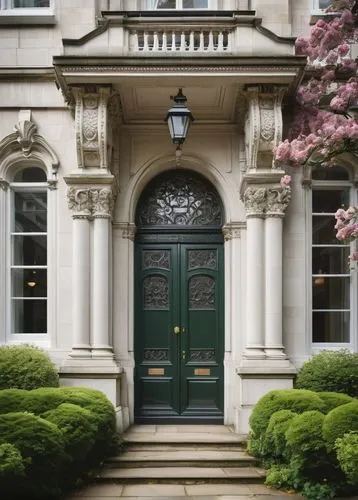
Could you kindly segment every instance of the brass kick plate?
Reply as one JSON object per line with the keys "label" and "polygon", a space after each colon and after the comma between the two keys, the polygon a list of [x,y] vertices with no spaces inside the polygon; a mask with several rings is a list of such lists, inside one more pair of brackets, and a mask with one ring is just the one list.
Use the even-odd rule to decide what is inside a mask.
{"label": "brass kick plate", "polygon": [[211,374],[211,370],[208,368],[198,368],[194,370],[194,374],[200,376],[210,376]]}
{"label": "brass kick plate", "polygon": [[164,368],[149,368],[148,371],[148,375],[153,375],[162,376],[166,373],[165,372]]}

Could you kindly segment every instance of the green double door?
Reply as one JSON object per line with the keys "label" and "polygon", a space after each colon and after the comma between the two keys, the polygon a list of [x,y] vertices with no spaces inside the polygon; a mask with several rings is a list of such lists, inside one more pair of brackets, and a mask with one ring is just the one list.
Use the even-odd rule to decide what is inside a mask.
{"label": "green double door", "polygon": [[[223,311],[224,307],[223,278],[223,243],[192,243],[193,237],[177,236],[173,235],[167,243],[145,243],[137,240],[135,258],[135,420],[140,423],[150,422],[155,423],[223,423],[223,383],[224,331]],[[208,241],[208,237],[202,236],[201,241]]]}

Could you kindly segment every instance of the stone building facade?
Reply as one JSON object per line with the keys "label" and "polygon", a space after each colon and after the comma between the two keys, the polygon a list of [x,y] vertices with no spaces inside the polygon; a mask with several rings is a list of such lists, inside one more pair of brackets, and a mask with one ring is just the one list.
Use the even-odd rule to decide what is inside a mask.
{"label": "stone building facade", "polygon": [[[325,348],[357,348],[356,276],[346,267],[348,248],[335,243],[331,211],[356,198],[354,167],[338,169],[334,172],[292,172],[292,186],[280,185],[284,172],[273,165],[272,148],[280,142],[289,123],[294,91],[304,75],[305,59],[294,55],[294,37],[308,31],[310,21],[323,12],[325,0],[0,0],[0,254],[0,343],[31,343],[46,348],[59,367],[62,384],[90,386],[104,391],[116,407],[119,428],[124,429],[134,422],[219,423],[234,425],[237,432],[247,432],[249,413],[259,397],[272,388],[290,388],[297,369],[312,353]],[[182,88],[195,120],[180,151],[176,151],[164,120],[173,96]]]}

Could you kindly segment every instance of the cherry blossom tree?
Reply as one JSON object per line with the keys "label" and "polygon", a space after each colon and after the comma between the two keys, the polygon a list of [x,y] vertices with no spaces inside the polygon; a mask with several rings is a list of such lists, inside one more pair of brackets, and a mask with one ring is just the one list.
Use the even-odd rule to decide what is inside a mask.
{"label": "cherry blossom tree", "polygon": [[[323,17],[312,27],[308,38],[298,37],[296,41],[296,55],[307,55],[307,74],[311,76],[298,88],[296,111],[292,126],[287,139],[275,149],[275,161],[277,166],[305,167],[315,165],[331,168],[340,163],[347,154],[358,162],[358,72],[358,64],[351,54],[351,45],[358,42],[358,0],[333,0]],[[336,214],[337,238],[344,242],[358,240],[358,207],[350,207],[346,210],[340,208]],[[351,253],[350,259],[358,262],[358,251]],[[282,183],[287,182],[283,178]]]}

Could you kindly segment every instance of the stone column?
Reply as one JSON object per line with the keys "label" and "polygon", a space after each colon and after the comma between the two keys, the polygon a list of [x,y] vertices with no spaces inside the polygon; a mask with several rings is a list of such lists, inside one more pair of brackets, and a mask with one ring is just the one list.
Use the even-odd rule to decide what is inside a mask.
{"label": "stone column", "polygon": [[283,219],[285,211],[289,203],[291,195],[291,191],[289,187],[267,188],[267,199],[265,241],[265,293],[266,301],[265,324],[265,352],[267,357],[273,359],[285,359],[286,357],[284,350],[282,334],[282,272],[283,268],[282,251],[282,237]]}
{"label": "stone column", "polygon": [[246,307],[246,330],[247,334],[246,341],[245,357],[256,359],[265,357],[264,348],[264,310],[265,302],[264,291],[265,287],[264,274],[264,214],[266,198],[266,189],[263,187],[248,187],[244,194],[244,199],[247,216],[247,264],[246,287],[247,300]]}
{"label": "stone column", "polygon": [[91,208],[90,193],[88,189],[81,189],[71,186],[68,190],[67,194],[68,206],[73,212],[73,270],[72,274],[73,308],[73,342],[72,351],[70,355],[73,358],[88,358],[91,356],[90,345],[90,224]]}
{"label": "stone column", "polygon": [[114,199],[113,192],[111,187],[105,187],[91,190],[93,205],[93,274],[92,288],[93,294],[92,319],[92,356],[102,358],[114,358],[112,343],[110,337],[110,271],[111,267],[110,262],[111,255],[110,246],[111,217]]}

